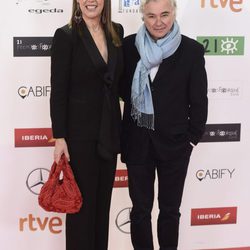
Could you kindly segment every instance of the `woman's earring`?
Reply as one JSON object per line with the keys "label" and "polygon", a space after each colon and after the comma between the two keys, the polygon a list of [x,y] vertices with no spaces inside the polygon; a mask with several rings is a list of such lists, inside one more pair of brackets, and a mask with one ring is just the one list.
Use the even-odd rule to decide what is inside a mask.
{"label": "woman's earring", "polygon": [[74,19],[77,24],[79,24],[82,20],[82,14],[79,3],[77,3],[77,7],[74,14]]}

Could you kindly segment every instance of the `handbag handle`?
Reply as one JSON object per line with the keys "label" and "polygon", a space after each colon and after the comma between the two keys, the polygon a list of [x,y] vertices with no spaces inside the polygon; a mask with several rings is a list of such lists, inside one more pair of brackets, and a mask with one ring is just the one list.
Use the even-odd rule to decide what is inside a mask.
{"label": "handbag handle", "polygon": [[70,167],[67,159],[65,155],[63,154],[60,159],[58,163],[58,165],[54,160],[54,162],[51,168],[50,175],[51,178],[59,180],[59,175],[60,177],[61,172],[63,172],[63,178],[72,179],[74,179],[74,176],[72,171]]}

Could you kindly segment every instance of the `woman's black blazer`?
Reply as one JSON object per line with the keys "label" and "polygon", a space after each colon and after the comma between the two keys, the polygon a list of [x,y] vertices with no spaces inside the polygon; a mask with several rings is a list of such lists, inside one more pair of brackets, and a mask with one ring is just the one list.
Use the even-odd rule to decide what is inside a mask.
{"label": "woman's black blazer", "polygon": [[[112,116],[110,119],[114,119],[114,121],[119,127],[120,119],[120,110],[118,92],[118,84],[123,67],[122,48],[114,46],[110,36],[106,34],[108,53],[108,63],[106,64],[98,50],[85,24],[82,22],[78,28],[73,28],[68,25],[56,30],[53,40],[51,54],[51,91],[50,106],[52,125],[52,129],[54,138],[66,138],[74,140],[98,140],[100,133],[100,129],[103,112],[103,105],[106,93],[105,88],[109,90],[111,98],[108,105],[111,110],[105,112]],[[118,24],[114,24],[121,37],[123,36],[123,30],[122,26]],[[105,117],[108,121],[110,117]]]}

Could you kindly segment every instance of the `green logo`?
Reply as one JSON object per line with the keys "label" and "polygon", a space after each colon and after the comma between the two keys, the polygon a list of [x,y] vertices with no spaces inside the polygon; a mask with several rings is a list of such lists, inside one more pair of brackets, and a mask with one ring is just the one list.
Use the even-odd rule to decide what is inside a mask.
{"label": "green logo", "polygon": [[233,56],[244,55],[244,37],[236,36],[221,36],[217,37],[213,36],[199,36],[198,38],[197,36],[197,41],[203,45],[205,49],[205,54],[208,55],[216,55],[229,56]]}

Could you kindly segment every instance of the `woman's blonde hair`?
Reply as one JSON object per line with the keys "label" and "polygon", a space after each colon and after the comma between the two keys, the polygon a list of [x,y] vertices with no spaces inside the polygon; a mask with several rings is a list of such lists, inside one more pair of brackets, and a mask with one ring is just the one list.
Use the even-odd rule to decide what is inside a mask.
{"label": "woman's blonde hair", "polygon": [[[104,0],[104,7],[102,12],[101,21],[105,30],[110,34],[114,45],[117,47],[121,46],[121,40],[119,36],[118,32],[114,27],[114,25],[111,20],[111,0]],[[73,0],[72,15],[70,21],[70,26],[73,27],[77,26],[78,25],[76,21],[75,20],[75,15],[77,11],[77,4],[78,6],[77,0]]]}

